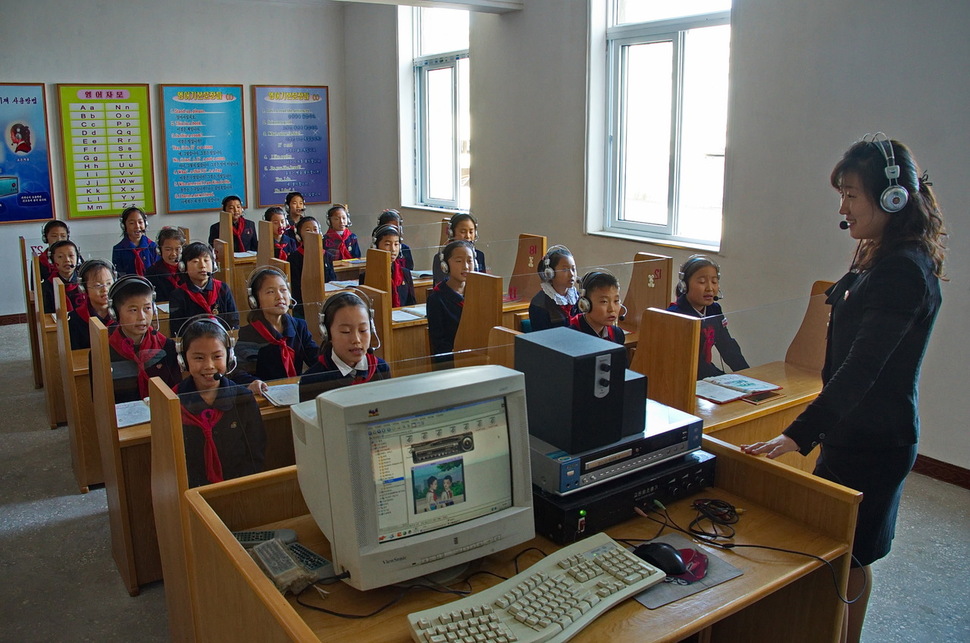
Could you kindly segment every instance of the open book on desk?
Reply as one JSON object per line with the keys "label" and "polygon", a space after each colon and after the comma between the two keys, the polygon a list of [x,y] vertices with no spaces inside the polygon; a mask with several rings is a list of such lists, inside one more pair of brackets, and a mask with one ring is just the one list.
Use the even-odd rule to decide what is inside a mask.
{"label": "open book on desk", "polygon": [[299,403],[299,385],[296,383],[288,384],[268,386],[266,391],[262,392],[265,399],[275,406],[280,407],[291,406]]}
{"label": "open book on desk", "polygon": [[713,402],[720,404],[748,397],[757,394],[776,390],[782,388],[777,385],[734,373],[706,378],[696,382],[695,395]]}

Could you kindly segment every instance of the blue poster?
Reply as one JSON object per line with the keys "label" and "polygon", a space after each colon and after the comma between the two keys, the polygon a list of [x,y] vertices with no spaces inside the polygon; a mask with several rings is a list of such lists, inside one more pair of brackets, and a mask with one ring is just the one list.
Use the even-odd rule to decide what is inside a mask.
{"label": "blue poster", "polygon": [[221,199],[231,194],[239,196],[246,205],[242,86],[185,86],[161,85],[161,94],[167,192],[167,212],[180,212],[221,210]]}
{"label": "blue poster", "polygon": [[0,154],[0,223],[46,220],[54,218],[54,205],[52,195],[50,163],[50,150],[46,114],[45,88],[43,84],[0,84],[0,123],[4,140],[3,150]]}
{"label": "blue poster", "polygon": [[330,184],[328,86],[253,86],[253,91],[257,171],[257,208],[283,204],[287,193],[294,191],[301,192],[306,203],[329,203],[331,199]]}

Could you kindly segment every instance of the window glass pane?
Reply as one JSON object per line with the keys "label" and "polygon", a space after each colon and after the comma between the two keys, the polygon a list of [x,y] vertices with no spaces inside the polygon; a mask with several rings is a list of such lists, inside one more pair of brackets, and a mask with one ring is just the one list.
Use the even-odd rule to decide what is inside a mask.
{"label": "window glass pane", "polygon": [[662,225],[668,225],[668,200],[671,105],[672,42],[666,41],[625,47],[627,58],[627,81],[625,85],[625,165],[623,169],[624,185],[621,210],[623,220]]}
{"label": "window glass pane", "polygon": [[727,10],[731,9],[731,0],[674,0],[663,2],[655,0],[616,0],[615,24],[624,24],[671,19]]}
{"label": "window glass pane", "polygon": [[420,26],[418,55],[421,56],[469,49],[469,15],[467,11],[460,10],[425,8],[420,10]]}
{"label": "window glass pane", "polygon": [[456,197],[454,190],[455,164],[454,152],[456,148],[454,137],[455,128],[453,104],[453,89],[454,68],[448,67],[428,71],[426,77],[427,117],[426,121],[427,163],[428,172],[427,181],[429,198],[453,201]]}
{"label": "window glass pane", "polygon": [[679,199],[678,234],[685,237],[715,241],[720,240],[726,129],[730,27],[726,25],[687,31],[685,35],[684,55],[682,124]]}
{"label": "window glass pane", "polygon": [[471,134],[470,111],[470,64],[469,59],[465,58],[459,60],[457,64],[458,72],[458,83],[459,105],[458,113],[460,142],[459,159],[459,169],[460,171],[458,208],[466,210],[470,208],[470,187],[469,182],[471,157],[470,142]]}

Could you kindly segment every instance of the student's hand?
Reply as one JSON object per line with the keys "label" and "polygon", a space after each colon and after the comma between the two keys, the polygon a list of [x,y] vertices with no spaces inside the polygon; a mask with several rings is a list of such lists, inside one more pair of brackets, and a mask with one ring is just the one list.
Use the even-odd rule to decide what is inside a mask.
{"label": "student's hand", "polygon": [[745,453],[755,455],[766,454],[769,459],[774,459],[785,453],[798,450],[798,446],[796,442],[790,438],[784,435],[779,435],[771,440],[764,442],[759,442],[749,445],[741,445],[740,448]]}
{"label": "student's hand", "polygon": [[263,394],[268,388],[267,384],[261,380],[257,379],[250,383],[247,387],[253,394]]}

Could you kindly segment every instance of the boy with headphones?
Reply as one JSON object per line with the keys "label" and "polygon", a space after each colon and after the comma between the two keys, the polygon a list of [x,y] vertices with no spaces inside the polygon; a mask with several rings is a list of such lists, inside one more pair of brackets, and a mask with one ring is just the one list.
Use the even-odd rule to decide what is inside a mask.
{"label": "boy with headphones", "polygon": [[575,286],[576,280],[576,263],[569,249],[561,245],[556,245],[549,248],[538,264],[537,269],[541,283],[540,290],[531,300],[529,310],[529,320],[533,331],[541,330],[568,325],[570,319],[579,312],[576,306],[579,299],[579,293]]}
{"label": "boy with headphones", "polygon": [[468,274],[475,270],[474,247],[471,242],[463,240],[455,240],[446,245],[440,254],[441,260],[438,267],[446,279],[436,284],[428,296],[426,306],[431,353],[435,363],[449,363],[453,361],[454,342],[461,319],[464,301],[463,293]]}
{"label": "boy with headphones", "polygon": [[593,271],[586,274],[582,279],[577,306],[579,313],[570,319],[569,327],[584,333],[610,340],[621,345],[625,344],[625,332],[615,323],[625,317],[626,311],[619,296],[619,282],[613,274],[605,271]]}
{"label": "boy with headphones", "polygon": [[[233,195],[228,195],[222,201],[222,211],[231,213],[234,252],[245,252],[250,251],[255,252],[259,249],[255,223],[245,218],[243,208],[240,197]],[[220,238],[220,221],[216,221],[209,229],[208,245],[213,246],[216,239]]]}
{"label": "boy with headphones", "polygon": [[735,371],[748,368],[748,364],[742,354],[739,344],[730,334],[720,305],[716,302],[720,299],[719,283],[720,269],[717,263],[703,255],[692,255],[681,265],[676,291],[678,298],[667,310],[702,319],[697,380],[724,374],[713,362],[712,348],[716,347],[722,359]]}
{"label": "boy with headphones", "polygon": [[[304,241],[304,234],[312,233],[321,234],[319,224],[315,218],[310,216],[303,216],[292,230],[297,244],[296,252],[287,256],[289,261],[293,295],[298,302],[303,302],[302,279],[305,252]],[[324,252],[324,282],[336,281],[336,276],[332,259],[328,253]],[[303,307],[301,303],[297,303],[294,310],[294,316],[303,319]]]}
{"label": "boy with headphones", "polygon": [[[320,311],[320,328],[324,342],[316,363],[304,373],[300,381],[300,400],[311,399],[322,392],[336,388],[391,378],[390,368],[384,360],[373,354],[381,345],[374,326],[372,305],[366,294],[361,291],[351,290],[337,293],[327,299]],[[371,346],[375,340],[377,345]]]}
{"label": "boy with headphones", "polygon": [[151,377],[161,377],[169,387],[175,387],[181,382],[182,376],[177,361],[175,343],[156,329],[155,290],[146,278],[135,275],[127,275],[114,282],[107,294],[108,313],[115,323],[109,330],[109,348],[115,403],[145,399],[148,395],[148,382]]}
{"label": "boy with headphones", "polygon": [[122,239],[113,247],[112,260],[119,275],[132,274],[144,276],[147,269],[155,263],[159,258],[157,245],[145,235],[147,228],[147,219],[143,210],[133,206],[125,209],[122,213],[120,219],[120,224],[122,232]]}
{"label": "boy with headphones", "polygon": [[47,280],[53,268],[49,254],[50,247],[56,242],[70,239],[70,230],[66,223],[60,220],[52,219],[42,227],[42,242],[47,245],[47,249],[39,255],[40,273],[41,282]]}
{"label": "boy with headphones", "polygon": [[89,322],[92,317],[96,317],[108,328],[115,322],[109,307],[110,302],[109,293],[116,276],[114,268],[109,262],[101,259],[91,259],[83,263],[78,270],[78,289],[85,294],[86,300],[84,304],[75,308],[68,313],[67,321],[72,350],[90,349],[90,337]]}
{"label": "boy with headphones", "polygon": [[285,234],[287,231],[286,223],[287,219],[284,209],[278,206],[272,206],[265,211],[263,217],[264,220],[271,223],[272,232],[273,236],[272,240],[274,249],[274,258],[286,261],[290,255],[297,251],[297,241],[293,235]]}
{"label": "boy with headphones", "polygon": [[311,366],[316,363],[319,349],[312,337],[304,320],[293,317],[289,312],[296,302],[292,299],[285,275],[274,267],[260,266],[252,272],[247,282],[248,302],[250,309],[248,316],[249,324],[240,329],[238,349],[240,359],[247,371],[253,372],[259,380],[275,380],[299,375],[304,365]]}
{"label": "boy with headphones", "polygon": [[80,258],[80,253],[76,244],[69,240],[63,240],[52,244],[48,252],[48,259],[53,268],[48,277],[41,285],[44,313],[55,313],[54,280],[59,279],[65,284],[67,299],[68,312],[86,305],[86,297],[83,291],[79,288],[77,270]]}
{"label": "boy with headphones", "polygon": [[229,327],[219,317],[200,315],[187,321],[176,345],[179,364],[190,375],[173,389],[180,397],[188,481],[189,488],[261,472],[264,464],[266,436],[258,405],[251,391],[229,380],[225,375],[235,367],[234,344]]}
{"label": "boy with headphones", "polygon": [[230,328],[239,328],[239,319],[235,301],[228,285],[212,277],[213,272],[218,269],[215,263],[215,254],[211,247],[201,242],[192,242],[183,249],[179,270],[181,277],[177,288],[170,295],[170,321],[173,332],[180,335],[181,324],[187,319],[197,315],[213,315],[221,317]]}
{"label": "boy with headphones", "polygon": [[155,288],[157,301],[166,302],[170,300],[172,292],[178,287],[179,279],[179,267],[182,249],[186,242],[185,235],[180,228],[166,226],[159,232],[157,243],[160,253],[160,260],[156,262],[146,271],[146,276]]}
{"label": "boy with headphones", "polygon": [[[474,271],[483,273],[487,272],[484,253],[475,247],[478,237],[478,228],[477,219],[469,213],[456,213],[451,217],[448,227],[448,241],[465,241],[472,245],[474,260]],[[447,279],[447,274],[441,270],[441,264],[445,261],[439,256],[433,266],[433,283],[437,284]]]}
{"label": "boy with headphones", "polygon": [[323,239],[324,250],[331,256],[332,260],[343,260],[361,257],[361,253],[356,235],[349,230],[352,224],[347,206],[339,203],[332,206],[327,213],[328,229]]}

